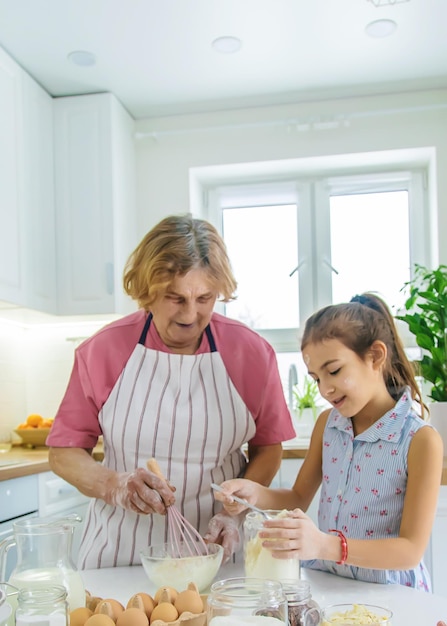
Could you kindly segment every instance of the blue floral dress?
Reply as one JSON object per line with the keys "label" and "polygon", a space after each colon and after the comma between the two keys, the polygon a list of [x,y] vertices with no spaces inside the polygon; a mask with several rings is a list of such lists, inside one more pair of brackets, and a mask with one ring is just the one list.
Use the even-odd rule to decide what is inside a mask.
{"label": "blue floral dress", "polygon": [[[323,436],[323,474],[318,516],[320,529],[326,532],[330,529],[339,529],[349,538],[363,539],[398,538],[407,482],[407,466],[408,450],[414,434],[428,424],[415,414],[409,388],[407,388],[393,408],[360,435],[354,436],[352,421],[333,409],[329,415]],[[304,567],[326,571],[346,577],[364,581],[388,584],[400,584],[426,591],[431,591],[430,576],[423,562],[412,570],[378,570],[337,564],[333,561],[310,560],[301,562]]]}

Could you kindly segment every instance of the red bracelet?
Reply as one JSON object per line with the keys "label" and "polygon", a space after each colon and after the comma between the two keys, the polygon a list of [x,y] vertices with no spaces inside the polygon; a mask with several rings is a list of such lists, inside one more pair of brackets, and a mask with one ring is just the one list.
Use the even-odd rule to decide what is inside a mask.
{"label": "red bracelet", "polygon": [[329,529],[328,533],[335,533],[339,536],[341,544],[341,550],[342,552],[340,561],[336,561],[337,566],[338,565],[344,565],[348,557],[348,547],[347,540],[345,536],[340,530],[334,529]]}

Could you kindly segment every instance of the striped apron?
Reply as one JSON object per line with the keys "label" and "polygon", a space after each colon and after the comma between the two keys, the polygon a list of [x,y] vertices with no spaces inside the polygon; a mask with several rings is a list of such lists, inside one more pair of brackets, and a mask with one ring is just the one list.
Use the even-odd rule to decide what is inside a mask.
{"label": "striped apron", "polygon": [[[152,317],[149,314],[140,338],[122,372],[99,414],[99,420],[104,437],[104,465],[119,472],[131,472],[138,467],[146,467],[146,460],[155,456],[163,473],[176,488],[176,507],[202,535],[206,532],[209,520],[221,508],[214,500],[210,484],[241,476],[247,463],[240,447],[253,437],[256,430],[254,420],[230,379],[216,346],[209,325],[206,330],[211,352],[197,355],[186,355],[167,353],[146,348],[145,343]],[[137,514],[95,499],[90,504],[78,561],[79,569],[89,569],[140,564],[139,551],[149,545],[168,541],[167,516]]]}

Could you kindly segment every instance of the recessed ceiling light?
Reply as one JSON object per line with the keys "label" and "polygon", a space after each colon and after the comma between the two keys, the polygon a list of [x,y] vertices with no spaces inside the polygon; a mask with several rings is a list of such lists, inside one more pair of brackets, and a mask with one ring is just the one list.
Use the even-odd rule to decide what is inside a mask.
{"label": "recessed ceiling light", "polygon": [[223,36],[214,40],[212,43],[213,48],[217,51],[224,54],[229,54],[237,52],[241,49],[242,45],[241,40],[236,37],[230,36]]}
{"label": "recessed ceiling light", "polygon": [[68,55],[68,59],[74,64],[83,67],[88,67],[92,66],[96,64],[96,58],[94,54],[90,52],[86,51],[73,51]]}
{"label": "recessed ceiling light", "polygon": [[397,28],[397,24],[395,21],[388,19],[381,19],[370,22],[366,27],[365,30],[367,34],[371,37],[376,38],[382,38],[387,37],[391,35],[395,32]]}
{"label": "recessed ceiling light", "polygon": [[377,7],[386,6],[392,5],[404,2],[408,2],[410,0],[368,0],[371,2]]}

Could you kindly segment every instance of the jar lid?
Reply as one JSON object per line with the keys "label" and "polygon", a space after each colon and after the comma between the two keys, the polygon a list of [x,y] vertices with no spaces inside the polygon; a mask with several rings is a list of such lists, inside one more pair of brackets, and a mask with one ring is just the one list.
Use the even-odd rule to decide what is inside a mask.
{"label": "jar lid", "polygon": [[303,601],[307,599],[311,596],[310,589],[310,585],[308,581],[302,580],[281,580],[281,583],[288,602],[298,602]]}

